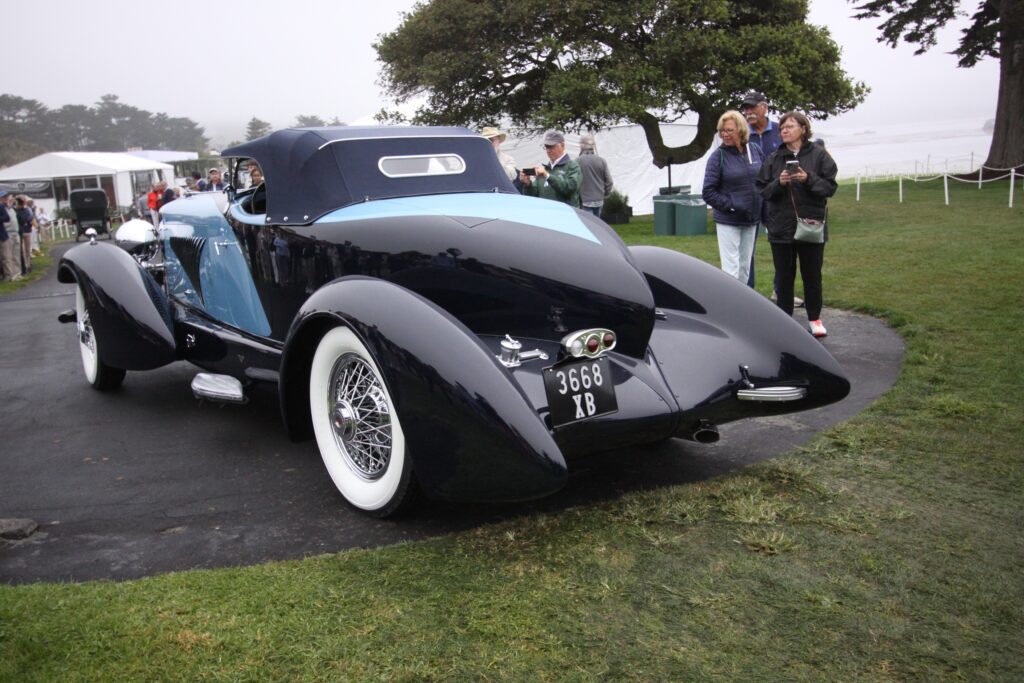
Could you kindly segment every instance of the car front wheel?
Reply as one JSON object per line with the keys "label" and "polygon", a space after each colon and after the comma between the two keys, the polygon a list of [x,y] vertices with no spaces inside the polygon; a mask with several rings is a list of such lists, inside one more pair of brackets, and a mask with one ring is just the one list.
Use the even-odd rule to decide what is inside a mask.
{"label": "car front wheel", "polygon": [[81,285],[76,287],[76,308],[77,330],[80,351],[86,378],[93,388],[102,391],[115,389],[123,382],[126,373],[125,369],[109,367],[100,360],[98,350],[98,344],[86,304]]}
{"label": "car front wheel", "polygon": [[365,346],[350,329],[338,327],[331,330],[320,340],[313,358],[309,383],[310,406],[314,433],[324,463],[336,487],[349,503],[363,511],[382,517],[396,513],[409,502],[412,486],[412,465],[406,451],[405,440],[398,414],[375,360]]}

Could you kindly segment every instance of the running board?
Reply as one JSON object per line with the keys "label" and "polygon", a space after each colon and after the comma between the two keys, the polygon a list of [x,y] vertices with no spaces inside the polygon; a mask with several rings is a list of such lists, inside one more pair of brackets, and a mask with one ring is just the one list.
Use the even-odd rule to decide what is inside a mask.
{"label": "running board", "polygon": [[771,387],[752,388],[741,389],[737,391],[737,399],[747,401],[772,402],[783,402],[800,400],[806,396],[806,388],[800,387],[775,386]]}
{"label": "running board", "polygon": [[241,382],[237,379],[229,375],[225,375],[209,373],[198,373],[192,381],[191,386],[193,393],[196,398],[225,403],[243,404],[247,402]]}

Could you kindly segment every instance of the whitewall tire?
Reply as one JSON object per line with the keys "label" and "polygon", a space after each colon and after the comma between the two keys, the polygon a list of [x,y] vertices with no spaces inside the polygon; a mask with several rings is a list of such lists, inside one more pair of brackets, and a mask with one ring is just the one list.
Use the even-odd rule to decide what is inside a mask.
{"label": "whitewall tire", "polygon": [[412,483],[411,462],[407,455],[401,424],[379,367],[365,346],[350,329],[339,327],[331,329],[320,341],[313,358],[309,382],[309,396],[313,430],[323,461],[335,486],[348,502],[361,510],[380,516],[392,515],[407,501]]}
{"label": "whitewall tire", "polygon": [[76,326],[80,352],[85,376],[87,380],[93,388],[103,391],[117,388],[123,381],[126,373],[124,369],[109,367],[99,359],[98,344],[85,301],[81,286],[79,284],[76,288]]}

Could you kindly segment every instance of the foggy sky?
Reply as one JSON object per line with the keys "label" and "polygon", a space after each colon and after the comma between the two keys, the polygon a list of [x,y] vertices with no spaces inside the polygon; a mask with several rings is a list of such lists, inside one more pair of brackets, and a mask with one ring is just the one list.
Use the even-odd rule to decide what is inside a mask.
{"label": "foggy sky", "polygon": [[[114,93],[124,103],[153,112],[191,118],[204,127],[214,143],[243,138],[245,124],[254,115],[278,128],[292,125],[297,114],[312,114],[352,122],[389,105],[379,86],[380,68],[371,44],[381,34],[397,28],[403,12],[411,10],[415,0],[374,0],[360,3],[319,0],[182,3],[171,2],[36,0],[16,6],[17,27],[4,31],[0,92],[37,100],[54,109],[66,104],[94,104],[103,94]],[[843,68],[856,80],[863,80],[873,89],[866,102],[853,112],[828,122],[829,126],[877,126],[887,122],[971,118],[981,121],[994,116],[999,72],[996,60],[987,59],[971,70],[957,69],[955,58],[947,53],[956,47],[959,31],[948,27],[932,52],[914,57],[912,47],[889,48],[877,43],[877,21],[851,20],[852,6],[843,0],[811,0],[810,22],[826,26],[843,50]]]}

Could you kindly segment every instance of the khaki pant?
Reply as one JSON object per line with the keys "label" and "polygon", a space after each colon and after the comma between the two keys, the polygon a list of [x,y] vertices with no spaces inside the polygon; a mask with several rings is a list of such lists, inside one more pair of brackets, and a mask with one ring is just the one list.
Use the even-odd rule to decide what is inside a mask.
{"label": "khaki pant", "polygon": [[18,236],[9,232],[9,239],[5,241],[0,242],[0,269],[4,278],[11,280],[20,277],[21,271],[19,260],[19,252],[20,244]]}

